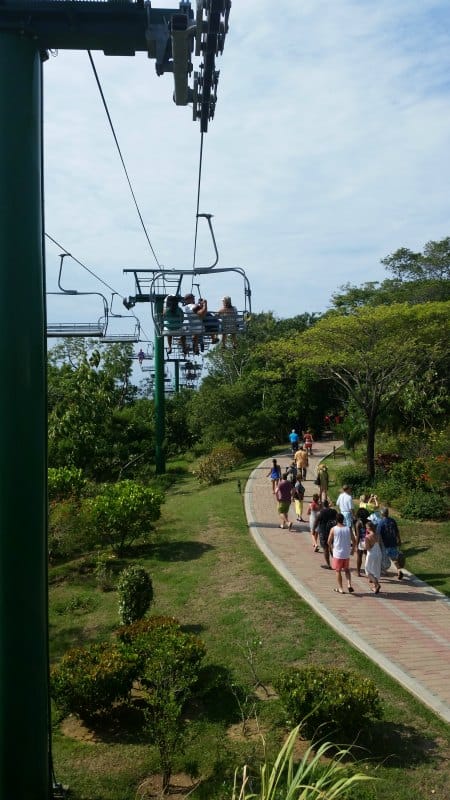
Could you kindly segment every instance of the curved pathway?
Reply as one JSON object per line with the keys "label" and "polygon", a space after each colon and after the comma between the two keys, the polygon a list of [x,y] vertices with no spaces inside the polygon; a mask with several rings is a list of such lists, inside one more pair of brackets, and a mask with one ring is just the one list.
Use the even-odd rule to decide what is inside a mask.
{"label": "curved pathway", "polygon": [[[418,579],[404,568],[404,581],[397,581],[395,570],[382,579],[382,592],[376,596],[369,592],[367,579],[358,577],[352,568],[352,581],[355,593],[340,595],[332,591],[336,585],[334,573],[322,567],[324,561],[322,553],[313,553],[308,523],[294,523],[292,531],[280,530],[276,504],[267,475],[271,462],[270,458],[264,461],[252,472],[246,486],[244,500],[249,529],[257,545],[277,570],[300,596],[343,637],[364,653],[444,720],[450,723],[450,599]],[[333,452],[333,446],[339,446],[340,442],[324,441],[315,443],[307,476],[304,513],[315,489],[314,482],[316,466],[321,459]],[[282,468],[288,466],[292,460],[288,450],[276,457]],[[370,613],[371,620],[370,630],[364,622]],[[293,504],[289,519],[295,520]]]}

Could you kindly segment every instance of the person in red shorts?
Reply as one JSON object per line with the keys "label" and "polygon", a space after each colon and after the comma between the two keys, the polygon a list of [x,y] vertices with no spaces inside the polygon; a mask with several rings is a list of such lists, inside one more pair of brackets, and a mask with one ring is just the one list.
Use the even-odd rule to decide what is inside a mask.
{"label": "person in red shorts", "polygon": [[343,594],[343,589],[342,572],[344,572],[347,580],[348,593],[353,593],[354,590],[351,584],[350,561],[350,557],[353,553],[356,544],[353,529],[344,523],[344,517],[342,513],[338,513],[336,524],[331,530],[328,539],[328,546],[333,555],[332,560],[332,564],[333,568],[336,572],[337,586],[333,591]]}

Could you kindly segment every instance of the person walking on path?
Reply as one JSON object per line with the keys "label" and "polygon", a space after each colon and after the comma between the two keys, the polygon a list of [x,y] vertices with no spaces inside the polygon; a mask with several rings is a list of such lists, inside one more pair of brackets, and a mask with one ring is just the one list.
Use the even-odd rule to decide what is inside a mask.
{"label": "person walking on path", "polygon": [[394,518],[389,517],[389,508],[385,507],[381,509],[382,520],[377,525],[377,532],[383,543],[388,556],[397,568],[397,576],[400,581],[404,578],[403,573],[400,567],[399,558],[399,549],[401,545],[401,540],[398,526]]}
{"label": "person walking on path", "polygon": [[295,511],[296,515],[296,520],[299,522],[304,522],[302,517],[303,509],[303,503],[305,492],[305,488],[301,482],[299,474],[295,483],[292,496],[294,500]]}
{"label": "person walking on path", "polygon": [[350,563],[350,556],[353,555],[355,544],[354,534],[352,528],[345,524],[343,513],[337,514],[337,523],[331,530],[328,539],[328,546],[333,554],[332,564],[333,568],[336,572],[337,586],[333,591],[343,594],[343,589],[342,572],[344,572],[347,580],[347,586],[349,594],[354,592],[351,582]]}
{"label": "person walking on path", "polygon": [[311,501],[309,505],[307,510],[307,514],[309,518],[309,527],[311,535],[313,549],[315,552],[319,552],[318,539],[318,534],[316,529],[316,525],[318,516],[321,509],[319,497],[319,493],[314,493]]}
{"label": "person walking on path", "polygon": [[294,428],[291,432],[289,435],[289,439],[291,447],[292,452],[293,456],[297,452],[299,444],[299,435]]}
{"label": "person walking on path", "polygon": [[297,467],[301,474],[300,476],[304,481],[306,478],[308,465],[309,465],[308,453],[301,445],[299,449],[295,454],[295,460]]}
{"label": "person walking on path", "polygon": [[316,532],[318,533],[320,545],[322,547],[326,568],[331,569],[330,558],[330,553],[328,543],[328,538],[331,528],[336,523],[337,513],[335,509],[330,507],[328,500],[324,500],[322,507],[316,519]]}
{"label": "person walking on path", "polygon": [[339,495],[336,501],[336,506],[341,514],[344,515],[345,525],[352,528],[353,524],[353,508],[354,506],[350,488],[347,484],[342,487],[342,491]]}
{"label": "person walking on path", "polygon": [[274,457],[272,460],[272,466],[267,475],[267,477],[270,477],[272,484],[272,493],[275,494],[278,485],[281,478],[281,468]]}
{"label": "person walking on path", "polygon": [[380,545],[380,537],[377,531],[374,523],[368,520],[365,538],[366,559],[365,566],[365,571],[368,577],[371,591],[378,595],[381,587],[380,581],[381,569],[382,553]]}
{"label": "person walking on path", "polygon": [[317,468],[317,476],[316,483],[320,489],[320,499],[322,502],[328,498],[329,477],[327,465],[323,462],[320,462]]}
{"label": "person walking on path", "polygon": [[369,515],[368,509],[361,507],[356,511],[356,520],[355,527],[357,546],[357,573],[358,577],[361,577],[362,561],[363,556],[366,552],[365,540],[366,532],[366,525]]}
{"label": "person walking on path", "polygon": [[292,484],[287,478],[287,474],[284,472],[276,490],[276,498],[278,502],[278,510],[281,520],[280,529],[288,528],[291,531],[293,523],[289,521],[288,516],[291,503],[293,489]]}

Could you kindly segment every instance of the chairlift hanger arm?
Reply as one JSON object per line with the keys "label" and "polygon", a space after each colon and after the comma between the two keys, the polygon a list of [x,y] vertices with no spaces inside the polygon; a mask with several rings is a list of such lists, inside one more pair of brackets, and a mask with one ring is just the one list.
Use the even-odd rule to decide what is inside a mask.
{"label": "chairlift hanger arm", "polygon": [[[219,72],[215,68],[215,59],[223,50],[232,0],[197,0],[197,12],[195,17],[189,0],[180,0],[178,9],[153,9],[149,0],[133,2],[117,2],[64,0],[0,0],[0,30],[33,38],[45,61],[48,50],[101,50],[107,55],[134,56],[136,52],[147,52],[149,58],[155,59],[157,76],[171,71],[174,79],[174,102],[178,105],[193,104],[193,120],[199,119],[202,133],[207,131],[208,121],[214,117]],[[189,86],[189,77],[193,72],[192,54],[194,50],[194,39],[196,56],[203,55],[203,61],[194,75],[193,86]]]}
{"label": "chairlift hanger arm", "polygon": [[216,256],[216,258],[212,265],[208,268],[204,268],[205,272],[214,269],[217,264],[219,260],[219,255],[217,247],[213,229],[211,219],[213,215],[208,213],[198,213],[196,218],[204,218],[207,220],[211,235]]}

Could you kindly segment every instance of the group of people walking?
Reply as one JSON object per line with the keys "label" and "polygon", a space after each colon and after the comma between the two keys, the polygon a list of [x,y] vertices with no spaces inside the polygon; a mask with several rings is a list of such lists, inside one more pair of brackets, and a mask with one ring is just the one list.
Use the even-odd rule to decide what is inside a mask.
{"label": "group of people walking", "polygon": [[[398,580],[403,580],[404,557],[400,550],[401,540],[397,522],[390,516],[388,507],[379,508],[378,498],[373,494],[362,494],[356,510],[350,486],[344,485],[334,505],[328,497],[328,468],[323,462],[317,466],[315,482],[318,490],[314,493],[306,511],[314,551],[319,553],[322,548],[326,569],[335,569],[337,586],[334,591],[344,594],[343,575],[346,579],[347,591],[353,593],[350,565],[350,559],[356,552],[356,572],[361,577],[364,558],[364,573],[368,579],[370,590],[375,594],[379,594],[381,587],[381,574],[386,571],[392,561],[396,567]],[[308,453],[303,447],[294,452],[294,462],[283,471],[275,458],[268,474],[277,503],[281,529],[292,530],[294,523],[289,518],[290,506],[294,503],[297,522],[305,522],[303,515],[305,488],[302,482],[306,477],[309,464]]]}

